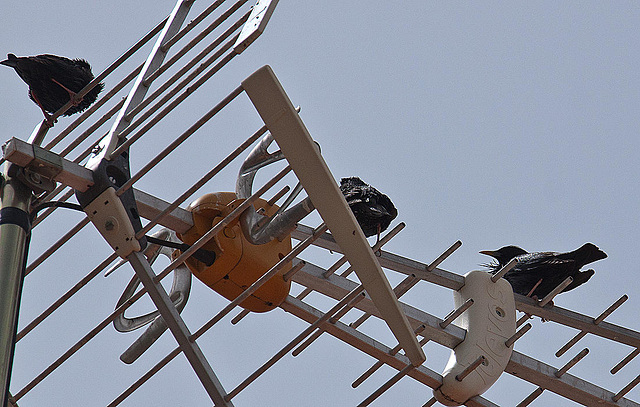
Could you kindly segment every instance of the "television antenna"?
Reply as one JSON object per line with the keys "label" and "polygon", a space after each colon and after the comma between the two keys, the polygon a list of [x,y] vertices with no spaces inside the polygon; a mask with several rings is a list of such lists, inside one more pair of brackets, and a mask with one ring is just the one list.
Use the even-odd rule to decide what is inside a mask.
{"label": "television antenna", "polygon": [[[23,269],[26,277],[47,259],[59,253],[62,246],[91,221],[114,249],[111,254],[15,336],[20,341],[120,257],[127,259],[145,288],[132,293],[111,313],[32,380],[9,395],[5,385],[3,404],[15,405],[116,320],[128,324],[122,313],[147,292],[159,312],[145,320],[154,324],[130,349],[139,354],[150,348],[156,338],[168,327],[178,346],[111,401],[110,406],[119,405],[181,352],[185,355],[208,396],[215,405],[233,405],[233,399],[291,350],[296,356],[325,332],[375,358],[375,364],[352,383],[356,388],[385,363],[398,372],[360,404],[367,406],[406,375],[433,390],[442,386],[443,375],[426,367],[421,347],[428,341],[453,349],[468,340],[469,332],[459,326],[481,300],[461,302],[449,317],[440,318],[398,300],[422,280],[460,293],[470,276],[448,272],[437,267],[461,245],[458,241],[429,265],[381,250],[403,227],[400,223],[371,249],[340,196],[329,169],[274,72],[265,66],[243,81],[133,176],[129,174],[128,149],[261,35],[278,1],[260,1],[238,18],[246,1],[238,1],[221,14],[218,9],[226,1],[216,1],[188,24],[183,25],[193,1],[178,1],[171,14],[90,83],[81,95],[113,73],[152,39],[157,39],[145,62],[130,72],[81,116],[42,147],[49,130],[40,123],[26,142],[13,138],[4,146],[3,221],[0,225],[0,269],[7,280],[2,285],[2,334],[3,378],[9,379]],[[178,312],[188,301],[183,287],[168,293],[159,281],[172,273],[185,276],[183,261],[206,244],[204,240],[193,243],[157,275],[141,251],[143,237],[158,225],[181,235],[194,228],[193,214],[180,206],[256,143],[264,143],[264,161],[248,169],[254,172],[286,162],[286,166],[254,193],[251,187],[236,190],[238,194],[249,191],[232,211],[204,235],[213,238],[243,214],[253,215],[263,194],[289,176],[308,196],[283,213],[292,216],[278,225],[275,215],[264,223],[245,215],[244,231],[255,238],[263,231],[272,238],[282,225],[296,227],[286,231],[299,243],[269,270],[194,332]],[[309,324],[300,334],[231,390],[225,389],[197,340],[275,275],[304,287],[297,296],[289,296],[278,306]],[[244,92],[264,124],[172,203],[133,186],[209,121],[224,111]],[[504,371],[539,387],[519,404],[525,407],[546,390],[584,405],[637,406],[636,402],[625,397],[640,377],[612,392],[573,375],[567,371],[589,353],[584,350],[559,369],[514,350],[509,356]],[[623,296],[597,318],[545,304],[515,294],[514,307],[526,315],[518,321],[519,331],[506,339],[510,346],[532,326],[524,324],[529,316],[536,316],[576,329],[580,333],[557,352],[561,356],[588,334],[632,348],[631,354],[612,369],[617,372],[640,352],[640,332],[603,321],[628,298]],[[24,265],[30,229],[27,215],[36,203],[69,200],[76,193],[87,215],[33,262]],[[370,318],[385,320],[400,345],[391,347],[357,329]],[[311,245],[344,255],[326,269],[304,259]],[[294,210],[312,212],[315,207],[323,220],[315,228],[292,222]],[[482,372],[484,359],[477,358],[457,375],[461,382]],[[304,299],[312,292],[335,301],[329,311],[322,311]],[[229,27],[196,56],[185,56],[208,35],[225,26]],[[116,96],[133,80],[129,94],[98,119],[96,111],[108,108]],[[31,227],[52,221],[59,211],[54,207],[44,210]],[[58,153],[52,150],[84,124],[90,126]],[[392,290],[381,268],[407,277]],[[496,405],[480,395],[465,401],[467,406],[491,406]],[[186,64],[162,84],[157,82],[178,60]],[[116,116],[105,136],[93,141],[90,136]],[[191,31],[209,16],[218,14],[214,22],[197,33]],[[88,148],[73,161],[65,157],[84,142]],[[360,314],[351,324],[340,321],[352,311]],[[177,52],[173,47],[189,34],[192,39]],[[280,150],[270,154],[265,147],[274,139]],[[284,191],[265,202],[277,203],[284,196]],[[232,320],[237,324],[249,312],[243,311]],[[177,293],[183,293],[181,305],[175,306]],[[355,270],[359,281],[347,278]],[[425,398],[425,405],[432,405],[436,399]],[[65,105],[54,117],[67,110]],[[140,217],[150,221],[143,226]],[[350,267],[338,274],[347,263]]]}

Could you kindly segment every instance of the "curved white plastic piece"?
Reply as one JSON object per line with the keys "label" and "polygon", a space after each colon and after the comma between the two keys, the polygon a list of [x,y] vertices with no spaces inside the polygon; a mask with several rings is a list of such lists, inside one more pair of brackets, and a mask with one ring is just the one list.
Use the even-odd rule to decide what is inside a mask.
{"label": "curved white plastic piece", "polygon": [[[465,285],[458,291],[454,292],[455,308],[459,307],[470,298],[474,301],[473,305],[453,322],[467,331],[464,341],[454,348],[443,374],[443,385],[434,391],[434,396],[441,403],[447,406],[458,406],[463,404],[469,399],[486,391],[497,380],[504,370],[510,358],[513,346],[507,347],[504,342],[514,334],[516,329],[515,304],[512,288],[505,279],[499,279],[495,284],[491,280],[491,274],[481,271],[471,271],[465,275]],[[482,355],[486,360],[460,381],[455,377]]]}

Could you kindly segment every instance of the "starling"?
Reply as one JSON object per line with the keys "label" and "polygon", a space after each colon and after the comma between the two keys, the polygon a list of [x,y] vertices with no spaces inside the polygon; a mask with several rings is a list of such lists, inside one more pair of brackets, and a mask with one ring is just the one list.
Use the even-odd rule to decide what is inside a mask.
{"label": "starling", "polygon": [[13,54],[8,54],[8,59],[0,62],[2,64],[14,68],[18,74],[29,87],[29,96],[41,109],[45,116],[47,125],[53,126],[50,114],[54,113],[70,100],[74,103],[63,115],[68,116],[83,111],[93,104],[104,87],[103,83],[98,84],[86,94],[83,98],[79,99],[76,94],[94,79],[89,63],[82,59],[73,59],[47,54],[25,57],[17,57]]}
{"label": "starling", "polygon": [[387,229],[391,222],[397,215],[397,210],[389,198],[373,187],[365,183],[358,177],[341,178],[340,189],[353,213],[362,230],[367,237],[378,235],[383,231]]}
{"label": "starling", "polygon": [[592,243],[586,243],[575,251],[563,253],[553,252],[539,252],[529,253],[516,246],[507,246],[495,251],[481,251],[480,253],[494,257],[498,263],[487,264],[493,274],[508,263],[511,259],[516,258],[518,262],[504,277],[511,285],[514,292],[522,295],[542,298],[548,294],[569,276],[573,277],[573,282],[563,290],[563,292],[571,290],[588,281],[595,272],[591,269],[584,271],[579,271],[583,266],[608,256]]}

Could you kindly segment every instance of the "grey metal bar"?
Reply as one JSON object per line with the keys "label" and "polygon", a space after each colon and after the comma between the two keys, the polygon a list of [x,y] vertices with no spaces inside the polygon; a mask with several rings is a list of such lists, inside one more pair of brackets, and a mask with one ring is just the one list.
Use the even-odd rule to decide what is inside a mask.
{"label": "grey metal bar", "polygon": [[142,297],[146,293],[146,289],[141,289],[124,303],[113,311],[109,316],[102,321],[93,329],[78,341],[61,356],[57,359],[35,378],[24,387],[20,391],[13,396],[16,401],[20,399],[55,370],[58,367],[67,360],[114,320],[119,314],[123,312],[136,301]]}
{"label": "grey metal bar", "polygon": [[447,327],[450,324],[465,311],[473,305],[474,301],[470,298],[464,302],[461,306],[454,310],[449,314],[445,318],[442,322],[439,323],[439,326],[443,329]]}
{"label": "grey metal bar", "polygon": [[[619,298],[616,302],[609,307],[602,313],[598,317],[594,319],[593,323],[596,325],[600,324],[603,320],[624,303],[629,297],[625,294]],[[556,357],[560,357],[573,346],[588,333],[584,331],[581,331],[577,334],[555,353]]]}
{"label": "grey metal bar", "polygon": [[[217,48],[245,23],[250,13],[248,12],[243,16],[219,36],[214,41],[192,58],[181,68],[161,85],[126,116],[132,118],[139,113],[164,93],[190,70],[197,65],[200,61]],[[122,131],[120,135],[125,136],[129,134],[156,111],[180,90],[212,64],[225,52],[230,48],[231,44],[225,44],[210,57],[203,62],[191,73],[176,86],[170,93],[166,95],[148,111],[144,113],[141,117]],[[185,46],[181,51],[147,78],[145,82],[155,80],[155,75],[166,69],[177,60],[181,53],[186,53],[193,44]],[[214,27],[222,23],[227,16],[223,15],[212,23],[210,27]]]}
{"label": "grey metal bar", "polygon": [[556,358],[561,356],[572,347],[581,339],[588,334],[585,331],[581,331],[577,334],[558,350],[555,354]]}
{"label": "grey metal bar", "polygon": [[[409,359],[404,355],[398,353],[394,355],[390,355],[390,348],[359,331],[352,328],[345,324],[337,321],[335,324],[326,324],[325,326],[327,333],[354,347],[378,360],[379,360],[395,369],[400,370],[411,363]],[[289,296],[281,306],[286,311],[309,323],[313,323],[325,313],[293,297]],[[436,388],[442,384],[442,376],[438,373],[422,365],[408,372],[408,376],[429,387]],[[465,402],[467,407],[499,407],[481,396],[477,396]],[[355,282],[352,287],[356,287]]]}
{"label": "grey metal bar", "polygon": [[267,204],[271,206],[275,205],[277,201],[283,197],[290,189],[291,188],[287,185],[284,187],[277,193],[271,198],[267,201]]}
{"label": "grey metal bar", "polygon": [[584,405],[589,406],[593,405],[611,407],[635,407],[640,406],[640,404],[628,399],[621,399],[616,403],[612,401],[614,394],[607,390],[567,373],[560,378],[555,377],[557,369],[540,361],[522,354],[514,351],[508,364],[504,371],[521,378],[578,403]]}
{"label": "grey metal bar", "polygon": [[[378,251],[385,244],[405,227],[405,225],[402,221],[401,223],[397,225],[377,242],[372,248],[374,252]],[[323,275],[326,278],[333,274],[343,265],[347,262],[347,258],[344,254],[340,259],[333,264]],[[313,291],[307,288],[306,288],[295,298],[303,299]]]}
{"label": "grey metal bar", "polygon": [[[389,232],[371,248],[375,252],[379,250],[385,244],[405,227],[405,223],[400,223]],[[291,353],[295,357],[322,335],[323,331],[321,328],[315,332],[308,338],[297,348]],[[347,261],[346,255],[341,258],[334,265],[323,274],[323,276],[327,277],[334,273],[337,269]],[[353,306],[353,304],[349,305],[335,315],[330,322],[334,323],[338,319],[345,315]],[[302,299],[312,290],[305,289],[295,298]],[[354,270],[350,266],[341,276],[346,276]]]}
{"label": "grey metal bar", "polygon": [[572,367],[576,364],[589,353],[589,349],[585,348],[561,368],[556,372],[555,371],[554,375],[559,378],[564,374]]}
{"label": "grey metal bar", "polygon": [[90,272],[44,311],[17,334],[16,342],[20,340],[56,310],[83,287],[87,284],[118,257],[114,252]]}
{"label": "grey metal bar", "polygon": [[161,46],[161,51],[166,52],[181,39],[220,6],[226,0],[217,0],[210,5],[197,16],[189,21],[189,23],[185,25],[185,27],[167,41]]}
{"label": "grey metal bar", "polygon": [[436,269],[438,265],[439,265],[458,249],[458,248],[462,246],[462,242],[459,240],[453,244],[439,256],[430,264],[426,267],[426,271],[430,272]]}
{"label": "grey metal bar", "polygon": [[546,296],[538,303],[539,307],[543,307],[547,304],[557,295],[564,290],[567,286],[573,282],[573,278],[569,276],[560,284],[556,287]]}
{"label": "grey metal bar", "polygon": [[[307,338],[296,348],[292,352],[292,356],[297,356],[317,339],[321,336],[323,332],[322,327],[318,327],[320,328],[317,330]],[[347,304],[341,309],[336,312],[329,320],[328,323],[334,323],[334,324],[348,312],[349,312],[358,300],[365,297],[358,297],[358,298]]]}
{"label": "grey metal bar", "polygon": [[640,375],[639,375],[632,381],[613,397],[613,401],[616,402],[619,400],[626,394],[634,387],[640,383]]}
{"label": "grey metal bar", "polygon": [[164,321],[172,333],[208,394],[216,406],[233,406],[228,401],[224,399],[225,391],[201,350],[195,341],[191,339],[191,333],[179,314],[172,301],[160,283],[155,281],[155,275],[143,253],[139,252],[133,252],[127,258],[134,269],[160,313]]}
{"label": "grey metal bar", "polygon": [[518,260],[514,258],[495,274],[491,277],[491,281],[495,283],[496,282],[501,278],[509,271],[518,263]]}
{"label": "grey metal bar", "polygon": [[615,366],[611,369],[610,374],[615,374],[620,370],[633,359],[640,354],[640,349],[636,348],[620,362]]}
{"label": "grey metal bar", "polygon": [[[399,299],[421,280],[414,274],[410,274],[394,288],[394,292]],[[458,240],[430,264],[425,268],[428,272],[432,271],[462,245],[462,241]],[[356,328],[366,321],[372,314],[365,313],[355,321],[349,325]]]}
{"label": "grey metal bar", "polygon": [[505,346],[510,347],[520,338],[533,327],[532,326],[529,322],[527,324],[517,331],[515,334],[505,341]]}
{"label": "grey metal bar", "polygon": [[148,163],[128,180],[118,189],[117,194],[120,195],[146,174],[163,159],[165,158],[180,145],[218,113],[239,95],[243,92],[241,87],[237,87],[228,95],[198,120],[178,137],[173,140],[169,145],[158,154]]}
{"label": "grey metal bar", "polygon": [[542,387],[539,387],[526,397],[523,401],[519,403],[516,407],[525,407],[527,406],[542,394],[544,390]]}
{"label": "grey metal bar", "polygon": [[[385,268],[409,275],[414,274],[422,279],[451,289],[458,290],[464,285],[464,280],[463,276],[437,268],[437,267],[430,272],[426,272],[428,265],[417,261],[381,250],[378,259],[381,266]],[[316,241],[316,246],[318,246],[334,252],[342,253],[342,248],[336,243],[331,233]],[[310,232],[310,228],[303,225],[299,225],[296,231],[291,236],[302,241]]]}
{"label": "grey metal bar", "polygon": [[[372,366],[353,382],[351,386],[354,388],[358,387],[361,384],[383,365],[384,363],[378,360]],[[389,352],[390,355],[394,355],[400,351],[402,346],[396,344],[396,347],[392,348]],[[424,324],[420,324],[414,331],[416,335],[422,332],[426,327]],[[424,344],[420,343],[421,347]]]}
{"label": "grey metal bar", "polygon": [[250,312],[248,309],[244,309],[234,317],[230,322],[234,325],[238,323],[245,317],[250,314],[251,310]]}
{"label": "grey metal bar", "polygon": [[596,325],[600,324],[602,321],[618,308],[625,302],[627,301],[629,297],[625,294],[619,298],[616,302],[609,307],[601,314],[597,317],[595,318],[593,323]]}
{"label": "grey metal bar", "polygon": [[230,392],[225,398],[226,400],[230,400],[279,360],[291,350],[319,326],[330,318],[339,310],[352,300],[359,296],[364,295],[364,286],[358,286],[341,300],[322,316],[319,318],[296,337],[270,359],[266,362],[246,379]]}
{"label": "grey metal bar", "polygon": [[[232,53],[226,55],[215,65],[210,69],[197,81],[190,86],[168,105],[158,113],[146,124],[139,130],[124,142],[113,152],[112,156],[116,156],[120,154],[136,141],[190,95],[236,56]],[[197,70],[190,75],[177,85],[159,101],[132,123],[120,132],[120,136],[126,136],[135,128],[148,118],[177,93],[194,77],[201,72]],[[224,46],[206,61],[214,61],[218,58],[226,51]],[[230,46],[231,41],[224,45]],[[205,61],[201,66],[207,63]]]}
{"label": "grey metal bar", "polygon": [[[341,310],[336,313],[329,321],[329,323],[335,323],[343,316],[351,310],[357,303],[361,301],[365,297],[358,297],[348,304]],[[296,349],[292,353],[293,356],[296,356],[317,339],[321,336],[324,331],[321,328],[308,338]],[[340,275],[346,277],[353,270],[351,266],[350,268]]]}
{"label": "grey metal bar", "polygon": [[295,265],[287,272],[283,274],[283,278],[285,281],[289,281],[297,272],[301,270],[304,265],[306,265],[306,261],[301,260]]}
{"label": "grey metal bar", "polygon": [[[537,301],[515,293],[516,306],[518,310],[559,323],[578,330],[584,330],[589,333],[637,348],[640,347],[640,332],[636,331],[604,321],[598,325],[593,325],[593,318],[558,306],[542,308],[537,305]],[[445,287],[458,290],[463,286],[464,282],[463,276],[438,268],[434,269],[432,273],[423,272],[427,266],[423,263],[381,250],[378,260],[382,267],[408,275],[414,274],[421,279]],[[316,241],[315,245],[332,251],[342,253],[331,234],[327,234]],[[292,235],[295,239],[304,239],[310,232],[310,227],[299,225]]]}
{"label": "grey metal bar", "polygon": [[[360,376],[351,384],[352,388],[356,388],[361,384],[380,368],[385,364],[380,361],[376,361],[371,367]],[[390,354],[395,354],[402,348],[399,346],[395,346],[390,352]]]}
{"label": "grey metal bar", "polygon": [[409,364],[404,368],[397,373],[358,405],[358,407],[364,407],[369,405],[376,399],[386,391],[390,389],[392,386],[409,373],[409,371],[415,368],[413,365]]}
{"label": "grey metal bar", "polygon": [[15,176],[11,175],[11,168],[18,168],[14,163],[6,162],[0,175],[1,198],[0,203],[0,380],[2,384],[2,407],[8,405],[10,379],[15,346],[15,340],[24,272],[30,229],[28,212],[32,197],[31,189]]}
{"label": "grey metal bar", "polygon": [[465,368],[462,372],[455,376],[455,379],[460,382],[472,372],[476,369],[487,360],[484,356],[479,356],[475,361]]}
{"label": "grey metal bar", "polygon": [[[131,117],[135,116],[166,90],[207,55],[216,48],[245,22],[249,15],[249,11],[203,50],[190,60],[155,91],[128,114]],[[147,77],[143,83],[149,84],[176,62],[190,50],[220,25],[243,4],[248,0],[241,0],[233,6],[219,17],[174,55],[165,63]],[[214,60],[208,60],[207,66],[211,64]],[[199,71],[203,70],[203,66],[199,66]]]}
{"label": "grey metal bar", "polygon": [[[375,252],[379,250],[407,225],[403,221],[397,225],[376,243],[371,249]],[[323,274],[325,278],[332,274],[341,266],[347,262],[347,256],[343,256]]]}

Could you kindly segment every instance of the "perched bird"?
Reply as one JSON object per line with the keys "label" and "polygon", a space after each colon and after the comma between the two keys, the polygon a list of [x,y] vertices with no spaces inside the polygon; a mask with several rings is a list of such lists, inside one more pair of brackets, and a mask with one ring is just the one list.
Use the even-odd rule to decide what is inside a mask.
{"label": "perched bird", "polygon": [[373,187],[367,184],[357,177],[341,178],[340,189],[366,237],[378,235],[383,231],[387,229],[391,222],[397,215],[397,210],[389,198]]}
{"label": "perched bird", "polygon": [[562,291],[565,292],[575,288],[588,281],[595,272],[591,269],[584,271],[579,270],[585,265],[607,257],[605,253],[592,243],[587,243],[574,251],[565,253],[551,252],[539,252],[529,253],[516,246],[507,246],[494,251],[481,251],[480,253],[494,257],[498,263],[486,264],[494,274],[512,259],[516,258],[518,262],[504,277],[511,285],[514,292],[522,295],[542,298],[548,294],[569,276],[573,277],[573,282]]}
{"label": "perched bird", "polygon": [[17,57],[13,54],[8,54],[8,59],[0,62],[2,64],[13,68],[29,87],[29,96],[41,109],[46,119],[46,123],[51,127],[53,123],[50,116],[71,100],[74,104],[63,114],[67,116],[83,111],[93,104],[104,87],[102,82],[93,87],[83,98],[77,98],[77,93],[94,79],[89,63],[82,59],[73,59],[47,54],[25,57]]}

